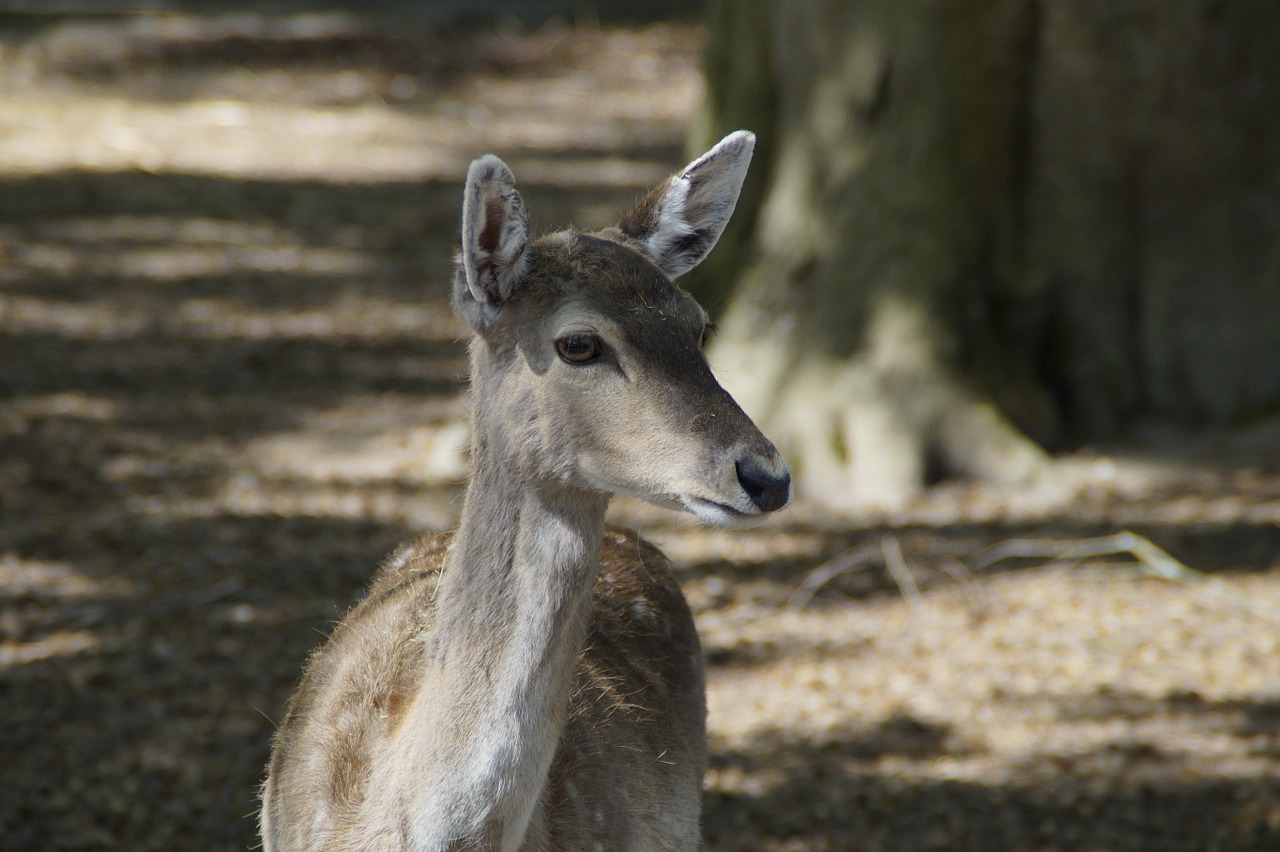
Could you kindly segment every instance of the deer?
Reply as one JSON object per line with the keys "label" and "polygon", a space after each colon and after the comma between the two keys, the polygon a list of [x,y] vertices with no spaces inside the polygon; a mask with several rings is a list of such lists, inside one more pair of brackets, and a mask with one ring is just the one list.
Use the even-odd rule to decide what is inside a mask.
{"label": "deer", "polygon": [[701,646],[689,607],[665,555],[634,533],[606,526],[606,509],[615,494],[684,510],[711,526],[756,523],[790,502],[791,478],[783,458],[714,377],[703,352],[709,315],[674,281],[710,253],[735,208],[755,143],[754,134],[738,130],[647,194],[613,226],[593,233],[570,229],[530,238],[528,216],[509,167],[492,153],[472,162],[466,176],[453,308],[470,328],[471,467],[457,529],[401,547],[380,567],[366,594],[311,657],[276,736],[261,796],[260,828],[266,852],[305,850],[673,850],[699,847],[701,782],[706,764],[706,698]]}

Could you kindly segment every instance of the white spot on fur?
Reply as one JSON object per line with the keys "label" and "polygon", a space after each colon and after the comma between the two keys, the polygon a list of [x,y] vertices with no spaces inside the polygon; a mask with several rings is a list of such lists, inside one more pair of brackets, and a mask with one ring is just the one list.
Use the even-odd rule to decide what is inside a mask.
{"label": "white spot on fur", "polygon": [[631,608],[633,617],[637,621],[647,625],[652,626],[654,622],[654,614],[653,609],[649,601],[643,598],[637,598],[633,603]]}

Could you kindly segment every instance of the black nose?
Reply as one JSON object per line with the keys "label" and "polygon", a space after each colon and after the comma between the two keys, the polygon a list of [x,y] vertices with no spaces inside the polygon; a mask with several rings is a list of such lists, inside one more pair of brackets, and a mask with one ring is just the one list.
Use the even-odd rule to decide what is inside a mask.
{"label": "black nose", "polygon": [[753,503],[763,512],[771,512],[782,508],[789,501],[791,477],[784,466],[780,474],[767,468],[756,455],[752,455],[736,462],[736,472],[740,484]]}

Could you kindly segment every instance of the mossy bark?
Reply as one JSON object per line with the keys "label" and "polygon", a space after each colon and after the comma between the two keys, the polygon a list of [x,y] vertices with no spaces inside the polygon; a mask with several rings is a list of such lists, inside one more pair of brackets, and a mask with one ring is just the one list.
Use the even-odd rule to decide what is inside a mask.
{"label": "mossy bark", "polygon": [[755,177],[764,190],[748,188],[744,216],[718,253],[721,261],[693,283],[702,297],[723,310],[712,360],[743,403],[782,442],[806,491],[834,500],[894,502],[918,490],[934,461],[950,469],[1005,481],[1033,479],[1047,466],[1045,454],[1004,416],[982,386],[1017,387],[1027,411],[1045,408],[1034,385],[1015,381],[1027,369],[997,346],[972,346],[994,335],[989,304],[1028,280],[1017,273],[1011,225],[1021,186],[1014,132],[1025,119],[1023,64],[1031,18],[1024,2],[931,2],[927,13],[891,2],[754,3],[712,4],[706,136],[738,124],[759,131],[763,143]]}
{"label": "mossy bark", "polygon": [[[721,331],[710,353],[723,381],[789,454],[802,490],[835,502],[897,502],[916,492],[933,473],[960,473],[1003,482],[1027,482],[1052,473],[1044,445],[1113,435],[1138,416],[1221,416],[1280,402],[1280,322],[1272,321],[1280,301],[1278,238],[1247,221],[1248,247],[1236,246],[1230,231],[1250,203],[1274,224],[1280,209],[1280,149],[1273,146],[1280,107],[1280,51],[1264,51],[1261,31],[1280,37],[1280,15],[1256,2],[1236,6],[1178,0],[1136,0],[1115,6],[1099,0],[1044,4],[1030,0],[930,0],[922,4],[834,0],[712,0],[707,54],[708,98],[691,143],[698,151],[724,131],[744,127],[760,134],[756,162],[734,223],[690,286],[717,315]],[[1196,318],[1174,314],[1209,309],[1220,356],[1209,366],[1185,352],[1198,335]],[[1199,293],[1186,270],[1214,276],[1227,291],[1241,290],[1243,307]],[[1262,377],[1238,364],[1247,352],[1274,368]],[[1262,165],[1266,181],[1247,196],[1248,164]],[[1249,329],[1248,339],[1227,332],[1229,316]],[[1226,143],[1227,165],[1210,156]],[[1233,375],[1225,387],[1207,374]]]}

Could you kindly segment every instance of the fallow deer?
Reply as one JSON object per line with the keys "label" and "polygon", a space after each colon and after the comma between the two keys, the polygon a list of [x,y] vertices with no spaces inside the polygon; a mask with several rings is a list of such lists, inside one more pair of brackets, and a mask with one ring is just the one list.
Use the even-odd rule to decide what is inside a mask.
{"label": "fallow deer", "polygon": [[699,642],[688,606],[662,553],[633,534],[605,528],[605,510],[614,493],[684,509],[713,526],[746,523],[783,507],[790,498],[790,475],[778,452],[714,379],[700,348],[709,320],[694,300],[672,282],[709,253],[734,209],[755,143],[751,133],[736,132],[654,190],[614,226],[595,233],[563,231],[530,240],[525,210],[508,166],[491,154],[471,163],[464,190],[461,251],[454,286],[455,309],[471,328],[472,470],[457,531],[402,547],[382,568],[367,594],[312,657],[276,738],[263,793],[261,828],[266,850],[693,850],[699,843],[700,791],[705,762],[705,690]]}

